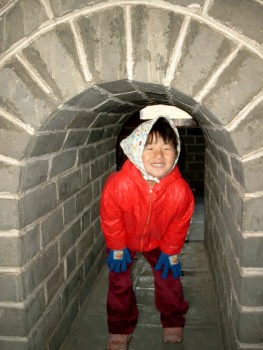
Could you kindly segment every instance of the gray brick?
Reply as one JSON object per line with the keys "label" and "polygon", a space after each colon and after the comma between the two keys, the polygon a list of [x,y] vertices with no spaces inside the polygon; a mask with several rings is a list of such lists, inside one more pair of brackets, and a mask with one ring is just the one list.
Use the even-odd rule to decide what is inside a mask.
{"label": "gray brick", "polygon": [[58,182],[59,190],[59,198],[60,200],[64,200],[71,196],[73,194],[80,189],[81,185],[81,173],[80,169],[77,170],[65,176],[60,178]]}
{"label": "gray brick", "polygon": [[90,111],[84,110],[86,111],[78,111],[78,114],[77,112],[76,116],[68,126],[67,128],[69,129],[74,128],[72,129],[84,128],[88,128],[92,123],[95,119],[97,115],[97,113]]}
{"label": "gray brick", "polygon": [[90,248],[91,248],[94,238],[94,229],[91,227],[88,231],[83,234],[80,239],[77,246],[77,255],[78,263],[81,262],[84,257],[87,253]]}
{"label": "gray brick", "polygon": [[51,167],[49,176],[52,177],[62,173],[71,168],[75,165],[76,157],[76,151],[72,151],[74,150],[70,151],[67,151],[59,154],[53,157]]}
{"label": "gray brick", "polygon": [[[204,98],[202,102],[208,110],[212,113],[219,116],[223,125],[227,125],[251,100],[256,95],[261,91],[263,83],[263,64],[261,59],[257,56],[252,54],[245,50],[242,50],[225,71],[212,91]],[[228,100],[228,104],[224,102]]]}
{"label": "gray brick", "polygon": [[263,268],[263,238],[261,237],[245,237],[241,242],[241,251],[240,262],[241,266],[246,267],[256,267]]}
{"label": "gray brick", "polygon": [[18,267],[22,266],[25,261],[24,262],[24,257],[22,256],[22,252],[21,237],[14,237],[10,236],[12,237],[1,237],[0,254],[0,266],[5,267]]}
{"label": "gray brick", "polygon": [[83,213],[81,219],[82,217],[82,230],[83,232],[90,226],[91,222],[91,211],[89,208],[87,211]]}
{"label": "gray brick", "polygon": [[[33,7],[30,0],[22,0],[12,6],[4,15],[5,19],[4,23],[6,23],[5,28],[4,34],[4,38],[2,50],[6,50],[16,42],[28,35],[38,28],[38,26],[48,19],[47,15],[40,1],[36,0]],[[19,17],[20,21],[17,20]]]}
{"label": "gray brick", "polygon": [[16,340],[15,338],[11,338],[7,340],[2,339],[1,341],[0,339],[0,346],[1,350],[27,350],[29,349],[29,345],[27,340],[26,338],[22,340]]}
{"label": "gray brick", "polygon": [[79,151],[79,164],[84,164],[88,163],[92,160],[94,159],[95,151],[95,150],[94,146],[90,146],[90,145],[84,148],[81,148]]}
{"label": "gray brick", "polygon": [[[21,131],[21,129],[15,126],[10,122],[0,117],[0,144],[1,154],[2,154],[10,158],[13,158],[17,160],[23,160],[25,152],[30,139],[30,135],[28,133]],[[0,82],[0,88],[1,86],[1,80]]]}
{"label": "gray brick", "polygon": [[64,107],[63,107],[54,112],[48,121],[48,123],[43,124],[43,125],[40,129],[40,130],[47,131],[62,130],[67,128],[67,127],[74,119],[79,113],[79,111],[77,110],[68,110]]}
{"label": "gray brick", "polygon": [[[46,119],[46,116],[51,114],[55,108],[55,104],[53,98],[47,95],[34,80],[33,80],[28,71],[16,58],[12,57],[0,71],[0,104],[2,105],[3,109],[15,117],[23,121],[25,124],[29,124],[37,129],[42,122]],[[15,86],[15,97],[14,92],[11,86]],[[9,84],[5,84],[7,80]],[[28,138],[31,135],[27,134]],[[57,104],[60,101],[56,101]]]}
{"label": "gray brick", "polygon": [[40,249],[40,230],[39,225],[35,227],[30,229],[26,232],[25,230],[23,237],[22,238],[22,252],[24,255],[24,261],[28,261],[32,259]]}
{"label": "gray brick", "polygon": [[[94,80],[97,81],[112,81],[127,78],[126,63],[126,45],[125,38],[122,33],[125,31],[124,12],[121,7],[113,6],[107,9],[97,12],[91,13],[82,18],[78,22],[86,56],[89,68]],[[103,64],[103,57],[107,57],[107,64]],[[102,22],[104,26],[100,26]]]}
{"label": "gray brick", "polygon": [[[236,144],[239,151],[239,155],[242,156],[260,149],[263,147],[262,128],[262,123],[263,103],[260,103],[247,115],[245,119],[241,121],[238,125],[231,133],[231,137],[233,138],[233,142]],[[242,142],[239,141],[242,140]]]}
{"label": "gray brick", "polygon": [[83,270],[83,266],[81,266],[77,272],[75,274],[66,287],[63,294],[62,301],[62,310],[64,311],[67,307],[72,301],[76,295],[83,282],[84,276]]}
{"label": "gray brick", "polygon": [[263,209],[263,198],[249,198],[244,201],[244,204],[242,214],[242,229],[245,231],[263,231],[263,215],[262,217]]}
{"label": "gray brick", "polygon": [[41,225],[41,229],[42,245],[45,246],[51,241],[62,231],[63,227],[63,225],[62,208],[59,208],[51,214],[43,221]]}
{"label": "gray brick", "polygon": [[18,207],[18,201],[15,199],[2,199],[4,198],[0,199],[0,229],[3,230],[15,229],[19,229],[20,225],[18,213],[19,212]]}
{"label": "gray brick", "polygon": [[0,322],[1,336],[10,336],[23,337],[27,335],[28,331],[26,316],[25,309],[17,308],[13,307],[9,308],[6,308],[0,307]]}
{"label": "gray brick", "polygon": [[88,165],[83,165],[81,169],[82,179],[82,186],[84,186],[88,184],[90,182],[91,178],[90,168],[90,164],[86,164]]}
{"label": "gray brick", "polygon": [[221,0],[213,1],[212,5],[209,10],[209,15],[213,17],[228,26],[235,29],[238,32],[240,32],[249,37],[257,41],[262,44],[263,42],[263,36],[262,32],[258,30],[262,24],[262,3],[248,0],[239,0],[238,3],[234,1]]}
{"label": "gray brick", "polygon": [[38,287],[40,283],[42,283],[45,278],[54,270],[58,263],[58,249],[57,242],[45,250],[43,250],[42,254],[36,259],[33,262],[26,270],[22,272],[21,276],[24,294],[25,299],[36,287]]}
{"label": "gray brick", "polygon": [[74,223],[65,231],[61,237],[60,242],[60,250],[61,258],[65,255],[76,242],[81,233],[81,227],[80,220],[78,220],[78,221]]}
{"label": "gray brick", "polygon": [[0,192],[4,192],[17,193],[19,188],[20,176],[20,167],[15,165],[8,164],[3,162],[0,162],[0,176],[1,180],[0,185]]}
{"label": "gray brick", "polygon": [[104,129],[102,128],[98,129],[92,129],[91,132],[88,142],[91,143],[93,143],[101,141],[103,137],[104,131]]}
{"label": "gray brick", "polygon": [[50,5],[55,15],[55,16],[60,17],[60,16],[73,11],[73,10],[80,9],[88,5],[86,0],[77,0],[64,2],[64,0],[59,0],[55,2],[51,2]]}
{"label": "gray brick", "polygon": [[18,279],[17,275],[16,274],[4,273],[0,273],[0,286],[1,284],[0,293],[0,301],[3,302],[14,302],[21,301],[21,296],[19,292],[18,283],[17,279]]}
{"label": "gray brick", "polygon": [[235,299],[233,299],[232,313],[233,317],[233,323],[234,327],[237,337],[240,342],[249,344],[250,343],[258,345],[262,344],[262,333],[263,315],[263,311],[253,312],[244,312],[240,311],[237,304]]}
{"label": "gray brick", "polygon": [[85,145],[88,138],[90,134],[90,131],[70,131],[68,135],[66,140],[63,146],[64,150],[66,148],[71,148],[73,147]]}
{"label": "gray brick", "polygon": [[136,91],[132,84],[128,80],[124,79],[122,80],[120,80],[112,82],[102,83],[98,85],[98,86],[111,93],[111,94],[115,94],[132,93]]}
{"label": "gray brick", "polygon": [[252,192],[263,191],[263,156],[261,156],[261,157],[253,159],[250,161],[243,162],[244,186],[245,190],[248,192]]}
{"label": "gray brick", "polygon": [[[263,304],[263,291],[262,287],[263,283],[263,276],[252,276],[248,277],[242,276],[241,281],[241,283],[240,304],[247,306],[261,307]],[[262,262],[262,257],[261,260]]]}
{"label": "gray brick", "polygon": [[66,225],[74,219],[76,215],[76,201],[75,197],[73,197],[68,200],[68,201],[63,203],[63,209],[64,221],[64,225]]}
{"label": "gray brick", "polygon": [[[97,128],[104,127],[108,127],[108,126],[113,124],[114,125],[118,124],[122,118],[122,116],[117,114],[110,114],[111,112],[114,113],[114,109],[110,109],[110,113],[104,112],[106,113],[100,113],[92,125],[92,127]],[[125,105],[124,107],[124,112],[125,110]],[[108,128],[107,129],[108,131]]]}
{"label": "gray brick", "polygon": [[48,166],[48,161],[46,160],[37,160],[35,161],[27,164],[22,168],[21,191],[25,191],[38,185],[46,181],[47,180]]}
{"label": "gray brick", "polygon": [[63,261],[55,270],[52,276],[48,279],[47,284],[47,298],[49,304],[50,302],[61,286],[63,284],[64,280],[64,266]]}
{"label": "gray brick", "polygon": [[61,303],[60,299],[57,299],[51,306],[45,316],[40,322],[37,327],[32,334],[32,335],[29,340],[30,343],[29,348],[32,349],[43,349],[45,348],[47,344],[47,340],[51,335],[56,327],[61,317]]}
{"label": "gray brick", "polygon": [[76,209],[78,215],[86,206],[89,206],[93,199],[93,193],[92,186],[91,184],[86,187],[87,188],[82,189],[80,193],[76,196]]}
{"label": "gray brick", "polygon": [[[234,48],[234,44],[222,34],[208,26],[196,21],[192,20],[189,27],[182,51],[182,55],[176,70],[172,84],[176,86],[182,92],[190,96],[195,96],[214,72],[216,71],[223,61],[230,53]],[[210,50],[206,50],[208,46]]]}
{"label": "gray brick", "polygon": [[66,259],[67,273],[67,277],[70,276],[71,272],[76,268],[77,260],[77,252],[76,247],[74,247],[67,256]]}
{"label": "gray brick", "polygon": [[[67,100],[77,95],[86,88],[85,82],[78,57],[74,39],[70,24],[66,23],[62,24],[58,24],[54,30],[50,30],[43,34],[28,47],[25,53],[29,62],[35,67],[37,71],[40,71],[43,78],[51,86],[59,101],[63,100]],[[50,52],[52,52],[52,60],[50,60]],[[67,78],[65,80],[65,71],[66,73]]]}
{"label": "gray brick", "polygon": [[232,213],[236,224],[240,227],[241,227],[242,215],[243,203],[241,198],[241,194],[239,190],[235,187],[233,185],[228,179],[226,182],[226,191],[227,199],[231,209],[230,209]]}
{"label": "gray brick", "polygon": [[66,134],[65,132],[58,132],[56,133],[55,133],[40,135],[36,137],[36,141],[32,151],[31,153],[31,157],[34,157],[43,155],[59,151],[61,148],[63,144]]}
{"label": "gray brick", "polygon": [[22,198],[20,206],[22,214],[22,225],[23,227],[31,223],[43,215],[47,213],[51,210],[55,208],[57,200],[56,197],[56,191],[55,184],[51,183],[30,193]]}
{"label": "gray brick", "polygon": [[30,302],[26,307],[26,313],[28,328],[31,329],[35,324],[43,313],[46,307],[45,295],[44,294],[44,289],[42,288],[30,301]]}
{"label": "gray brick", "polygon": [[102,94],[102,92],[94,88],[91,88],[70,100],[67,104],[73,106],[80,106],[86,108],[92,108],[104,102],[109,98],[106,94]]}

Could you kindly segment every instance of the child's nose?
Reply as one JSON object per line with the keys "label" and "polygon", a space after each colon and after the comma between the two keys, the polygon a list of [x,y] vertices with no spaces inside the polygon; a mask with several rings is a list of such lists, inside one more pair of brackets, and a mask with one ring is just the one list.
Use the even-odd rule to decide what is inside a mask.
{"label": "child's nose", "polygon": [[162,150],[157,150],[159,149],[155,150],[155,157],[158,158],[162,158],[163,157],[163,153]]}

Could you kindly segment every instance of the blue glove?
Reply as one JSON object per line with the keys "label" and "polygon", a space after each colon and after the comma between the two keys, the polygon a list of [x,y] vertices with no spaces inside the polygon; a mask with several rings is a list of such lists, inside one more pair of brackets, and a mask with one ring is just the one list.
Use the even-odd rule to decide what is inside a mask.
{"label": "blue glove", "polygon": [[110,271],[114,271],[115,273],[124,272],[127,270],[127,263],[131,263],[132,261],[128,248],[126,248],[122,250],[110,250],[106,262],[110,269]]}
{"label": "blue glove", "polygon": [[159,271],[159,270],[163,269],[161,278],[166,279],[168,275],[170,269],[174,278],[177,278],[181,276],[181,268],[178,255],[168,255],[162,252],[161,253],[155,267],[155,270]]}

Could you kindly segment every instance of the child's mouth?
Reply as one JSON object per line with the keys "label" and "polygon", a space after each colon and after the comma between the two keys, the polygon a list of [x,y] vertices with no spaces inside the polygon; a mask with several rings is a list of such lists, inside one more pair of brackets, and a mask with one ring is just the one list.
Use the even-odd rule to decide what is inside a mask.
{"label": "child's mouth", "polygon": [[164,166],[164,164],[163,163],[159,164],[161,163],[152,163],[154,164],[150,164],[154,167],[160,168]]}

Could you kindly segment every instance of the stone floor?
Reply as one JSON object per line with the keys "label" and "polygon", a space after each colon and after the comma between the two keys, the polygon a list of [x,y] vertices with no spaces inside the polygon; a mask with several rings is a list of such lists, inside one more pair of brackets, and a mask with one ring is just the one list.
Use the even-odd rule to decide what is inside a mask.
{"label": "stone floor", "polygon": [[[167,350],[171,349],[184,350],[224,350],[221,339],[217,307],[215,297],[215,292],[206,249],[204,242],[204,208],[202,198],[196,200],[195,211],[184,248],[181,254],[181,262],[184,273],[182,280],[185,296],[190,306],[186,319],[183,344],[166,344],[161,341],[162,331],[159,319],[159,315],[155,308],[153,294],[154,295],[152,274],[149,266],[142,256],[138,255],[134,265],[133,278],[140,314],[138,323],[129,346],[129,350]],[[105,350],[107,339],[106,308],[107,280],[108,270],[106,265],[98,279],[93,291],[84,304],[66,340],[60,350]]]}

